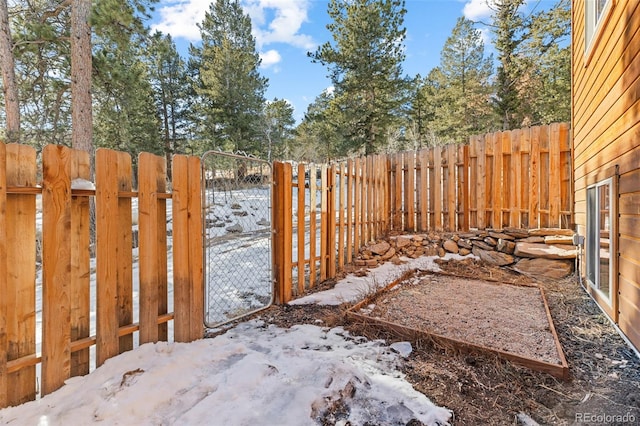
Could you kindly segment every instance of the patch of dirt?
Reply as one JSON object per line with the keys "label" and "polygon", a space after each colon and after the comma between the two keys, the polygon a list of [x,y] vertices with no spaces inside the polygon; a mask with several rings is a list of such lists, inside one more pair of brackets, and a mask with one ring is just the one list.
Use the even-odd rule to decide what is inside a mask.
{"label": "patch of dirt", "polygon": [[414,277],[404,281],[388,291],[381,293],[358,312],[364,320],[379,319],[413,329],[480,346],[491,349],[504,351],[523,357],[557,365],[562,364],[548,320],[540,289],[533,286],[521,286],[436,274],[417,273]]}
{"label": "patch of dirt", "polygon": [[[408,380],[435,403],[453,410],[452,425],[518,425],[517,414],[524,413],[542,425],[621,425],[640,424],[640,361],[593,301],[581,287],[576,277],[570,277],[563,280],[543,280],[539,282],[545,292],[554,323],[569,366],[570,380],[562,381],[544,373],[539,373],[487,354],[475,353],[460,353],[456,348],[426,340],[412,341],[414,350],[404,364],[404,371]],[[342,325],[355,335],[362,335],[372,339],[385,338],[389,344],[397,341],[397,337],[371,325],[351,324],[347,322],[345,313],[350,306],[308,306],[274,306],[256,315],[269,322],[284,327],[304,323],[330,327]],[[524,284],[533,282],[532,278],[526,277],[508,269],[491,266],[478,261],[470,260],[439,262],[444,272],[460,276]]]}

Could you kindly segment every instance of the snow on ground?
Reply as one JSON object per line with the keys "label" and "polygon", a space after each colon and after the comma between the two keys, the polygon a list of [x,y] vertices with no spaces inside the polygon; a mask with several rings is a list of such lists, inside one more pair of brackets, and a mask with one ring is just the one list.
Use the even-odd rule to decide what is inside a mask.
{"label": "snow on ground", "polygon": [[342,400],[349,408],[349,413],[336,419],[336,424],[405,424],[413,418],[429,425],[446,425],[451,415],[449,410],[434,405],[422,394],[414,390],[397,369],[402,354],[406,355],[407,343],[394,350],[381,342],[351,336],[340,327],[329,329],[311,325],[300,325],[285,329],[266,324],[259,319],[240,324],[217,338],[200,340],[189,344],[163,342],[144,345],[111,359],[87,376],[72,378],[59,390],[41,399],[15,407],[0,410],[0,423],[14,425],[65,425],[70,424],[141,425],[314,425],[334,402]]}
{"label": "snow on ground", "polygon": [[[36,401],[0,410],[0,424],[50,426],[72,424],[139,425],[315,425],[323,415],[341,425],[405,424],[413,418],[429,425],[447,425],[452,413],[448,409],[436,406],[424,395],[414,390],[398,369],[403,357],[411,355],[410,343],[402,342],[388,346],[382,341],[372,341],[352,336],[340,327],[330,329],[312,325],[300,325],[285,329],[266,324],[259,319],[242,323],[214,338],[188,343],[163,342],[143,345],[111,359],[87,376],[70,378],[61,389]],[[310,303],[333,304],[355,300],[376,287],[385,285],[409,269],[439,269],[432,256],[415,259],[402,258],[406,263],[398,266],[387,263],[371,271],[368,277],[347,276],[332,289],[295,300],[296,304]],[[347,407],[342,416],[331,417],[326,412],[339,401]]]}
{"label": "snow on ground", "polygon": [[[373,293],[378,289],[387,285],[401,276],[404,272],[415,269],[434,271],[440,271],[439,266],[435,262],[436,256],[424,256],[414,259],[403,257],[399,258],[404,262],[402,265],[395,265],[389,262],[370,270],[367,276],[361,277],[351,274],[338,282],[333,289],[311,294],[294,300],[289,304],[296,305],[314,304],[333,305],[338,305],[347,302],[355,302],[363,299],[367,296]],[[460,260],[465,258],[456,254],[447,253],[442,259],[446,260],[455,259]]]}

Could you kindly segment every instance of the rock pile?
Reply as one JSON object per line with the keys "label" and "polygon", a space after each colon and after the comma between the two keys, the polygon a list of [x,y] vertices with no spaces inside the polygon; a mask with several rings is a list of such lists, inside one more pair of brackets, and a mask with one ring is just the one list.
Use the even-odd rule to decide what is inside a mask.
{"label": "rock pile", "polygon": [[472,254],[488,263],[499,266],[510,266],[521,273],[552,278],[562,278],[572,273],[577,250],[573,243],[573,231],[568,229],[548,228],[538,228],[536,229],[504,229],[498,230],[488,229],[455,234],[438,234],[434,233],[396,236],[389,237],[388,241],[378,241],[363,248],[354,263],[355,266],[374,267],[387,261],[399,263],[401,256],[412,258],[437,255],[443,257],[447,252],[466,256]]}

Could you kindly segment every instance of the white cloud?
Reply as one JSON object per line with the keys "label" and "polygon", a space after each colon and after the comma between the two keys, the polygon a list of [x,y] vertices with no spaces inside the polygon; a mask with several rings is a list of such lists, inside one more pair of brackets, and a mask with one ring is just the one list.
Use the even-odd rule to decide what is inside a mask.
{"label": "white cloud", "polygon": [[463,10],[463,15],[468,19],[476,21],[489,17],[492,13],[492,11],[488,4],[488,0],[470,0],[465,3]]}
{"label": "white cloud", "polygon": [[265,52],[260,53],[261,64],[261,68],[270,68],[278,63],[283,59],[277,50],[272,49]]}
{"label": "white cloud", "polygon": [[[308,50],[314,49],[316,44],[310,35],[299,33],[302,24],[308,21],[308,10],[310,6],[310,1],[306,0],[243,0],[243,7],[252,19],[253,31],[258,47],[278,42],[288,44]],[[269,21],[267,17],[273,15],[273,19]]]}
{"label": "white cloud", "polygon": [[173,38],[183,38],[192,42],[200,39],[200,32],[197,25],[202,22],[210,4],[211,0],[186,0],[177,1],[165,0],[160,3],[158,10],[160,18],[158,23],[152,26],[152,30],[158,30],[167,34],[171,34]]}
{"label": "white cloud", "polygon": [[[301,25],[308,21],[308,11],[311,5],[311,0],[243,0],[241,4],[244,10],[252,18],[252,27],[258,50],[272,43],[282,43],[309,50],[314,49],[317,44],[310,35],[300,33]],[[197,25],[202,22],[212,0],[161,0],[158,10],[159,22],[151,27],[152,29],[171,34],[173,38],[184,38],[192,42],[200,40],[200,33]]]}

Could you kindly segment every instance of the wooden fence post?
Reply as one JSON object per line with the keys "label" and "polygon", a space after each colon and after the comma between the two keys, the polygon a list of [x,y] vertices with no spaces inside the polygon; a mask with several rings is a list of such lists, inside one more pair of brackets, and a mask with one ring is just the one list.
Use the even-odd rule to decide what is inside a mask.
{"label": "wooden fence post", "polygon": [[310,200],[310,211],[309,215],[310,227],[310,239],[309,243],[310,247],[310,268],[309,266],[310,274],[309,285],[311,289],[315,286],[316,278],[316,260],[317,254],[316,250],[317,242],[317,218],[316,214],[317,194],[317,189],[316,166],[312,163],[309,167],[309,178]]}
{"label": "wooden fence post", "polygon": [[174,294],[174,339],[178,342],[189,342],[203,337],[204,305],[203,274],[203,234],[201,208],[202,208],[201,177],[200,172],[201,166],[199,157],[189,157],[182,155],[175,155],[172,160],[173,182],[172,204],[173,240],[173,272]]}
{"label": "wooden fence post", "polygon": [[354,210],[353,201],[354,166],[352,158],[347,160],[346,182],[347,194],[346,207],[347,211],[346,226],[346,261],[349,265],[353,260],[353,247],[352,249],[353,241],[353,208]]}
{"label": "wooden fence post", "polygon": [[[71,342],[89,338],[90,334],[90,198],[87,194],[81,196],[73,196],[71,200],[71,274],[70,289],[71,295],[70,300],[71,304],[70,311]],[[72,150],[71,179],[82,179],[90,182],[92,177],[89,153],[84,151]],[[87,375],[90,370],[90,355],[89,348],[85,348],[71,354],[71,365],[70,372],[71,376]]]}
{"label": "wooden fence post", "polygon": [[43,191],[42,195],[43,215],[43,273],[43,309],[42,380],[42,394],[46,395],[60,388],[70,376],[70,342],[70,294],[69,290],[71,262],[70,212],[71,198],[71,156],[70,149],[62,146],[48,145],[43,149]]}
{"label": "wooden fence post", "polygon": [[0,141],[0,294],[4,295],[0,299],[0,408],[6,407],[9,403],[7,364],[8,346],[7,334],[8,316],[8,308],[9,302],[7,297],[9,290],[7,283],[7,236],[6,203],[7,199],[6,188],[6,148],[4,143]]}
{"label": "wooden fence post", "polygon": [[451,144],[446,148],[447,156],[447,200],[448,220],[447,229],[450,231],[456,231],[456,224],[456,184],[456,145]]}
{"label": "wooden fence post", "polygon": [[529,193],[529,228],[535,228],[540,227],[539,212],[539,184],[540,162],[540,127],[535,127],[531,129],[529,164],[530,170]]}
{"label": "wooden fence post", "polygon": [[298,240],[297,261],[298,280],[297,295],[303,295],[305,288],[305,228],[306,222],[305,217],[306,193],[305,164],[299,163],[297,171],[298,178],[297,181],[297,235]]}
{"label": "wooden fence post", "polygon": [[287,163],[275,162],[273,171],[274,177],[274,193],[272,211],[272,222],[274,226],[274,254],[273,258],[276,284],[276,292],[275,297],[277,303],[284,304],[291,300],[292,294],[292,190],[291,182],[292,178],[292,169],[291,164]]}
{"label": "wooden fence post", "polygon": [[141,344],[166,339],[166,324],[158,325],[158,315],[166,313],[167,296],[166,279],[166,210],[162,211],[166,204],[165,200],[160,198],[166,191],[166,162],[165,158],[146,153],[140,153],[138,162],[139,166],[139,254],[140,276],[140,331],[139,335]]}
{"label": "wooden fence post", "polygon": [[118,175],[117,171],[118,155],[116,151],[105,149],[97,149],[96,156],[96,234],[97,245],[96,250],[97,260],[96,305],[96,363],[99,367],[108,359],[119,353],[118,322],[118,281],[119,233],[121,232],[118,219]]}
{"label": "wooden fence post", "polygon": [[[118,195],[117,205],[118,227],[118,239],[117,243],[119,248],[117,255],[117,292],[118,327],[133,324],[133,279],[132,270],[133,260],[132,249],[133,245],[132,240],[132,197]],[[132,193],[132,163],[131,156],[124,152],[117,152],[116,156],[117,162],[117,170],[118,192]],[[119,337],[119,353],[133,349],[133,333]]]}
{"label": "wooden fence post", "polygon": [[336,181],[336,165],[332,164],[328,170],[327,183],[327,189],[328,203],[327,207],[328,213],[327,251],[327,278],[334,278],[336,275],[336,215],[337,211],[336,204],[336,196],[337,192]]}

